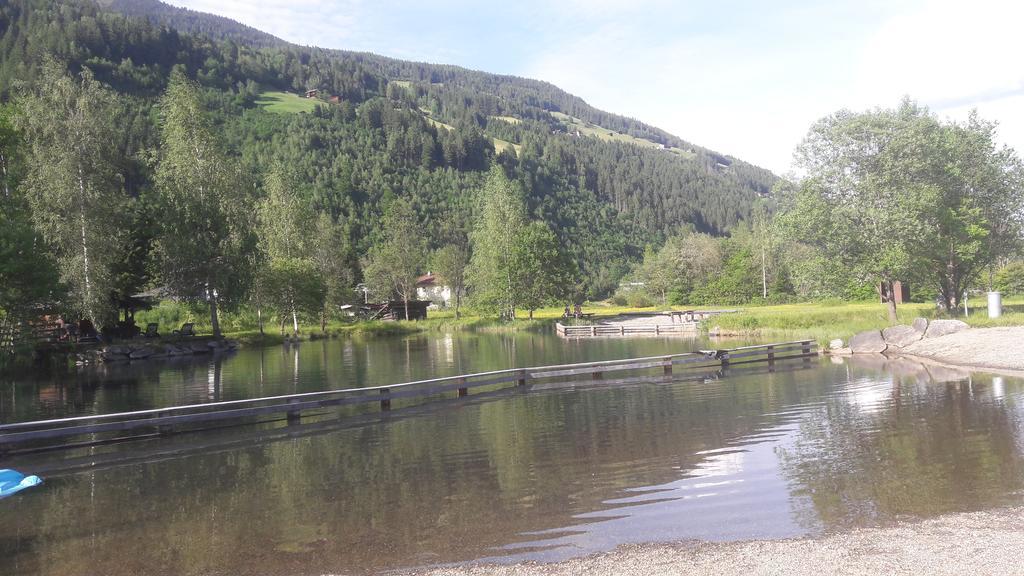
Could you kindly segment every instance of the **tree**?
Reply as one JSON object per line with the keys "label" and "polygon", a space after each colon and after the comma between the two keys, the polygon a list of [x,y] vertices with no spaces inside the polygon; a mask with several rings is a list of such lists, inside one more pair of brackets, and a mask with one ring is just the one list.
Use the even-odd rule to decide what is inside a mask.
{"label": "tree", "polygon": [[498,311],[502,317],[515,318],[517,276],[518,272],[515,268],[515,253],[518,236],[526,225],[525,208],[520,189],[507,177],[500,166],[495,165],[491,169],[485,184],[480,193],[481,209],[471,236],[472,254],[468,275],[469,285],[473,292],[474,301],[483,308]]}
{"label": "tree", "polygon": [[319,273],[324,282],[325,292],[321,315],[321,332],[325,331],[330,314],[352,298],[352,288],[355,278],[350,262],[352,257],[347,235],[342,225],[333,221],[329,214],[321,213],[317,220],[314,250],[314,259]]}
{"label": "tree", "polygon": [[754,204],[751,216],[751,239],[754,247],[760,254],[762,290],[762,298],[767,300],[769,281],[769,264],[774,268],[775,251],[778,237],[778,226],[775,219],[764,202],[760,201]]}
{"label": "tree", "polygon": [[405,309],[405,319],[409,320],[408,301],[415,297],[418,273],[426,258],[426,243],[412,207],[406,200],[396,199],[388,205],[383,218],[382,238],[373,245],[365,258],[363,268],[366,281],[373,291],[389,296],[396,295],[403,301]]}
{"label": "tree", "polygon": [[326,292],[324,280],[316,264],[314,239],[307,229],[316,219],[311,205],[300,197],[295,188],[293,176],[281,165],[277,165],[265,177],[266,198],[260,203],[258,211],[259,231],[259,245],[267,259],[268,273],[260,280],[260,287],[268,301],[274,305],[278,312],[291,317],[294,336],[299,332],[299,313],[322,311],[324,307],[323,297]]}
{"label": "tree", "polygon": [[516,271],[515,294],[516,305],[528,310],[530,320],[537,308],[566,298],[573,290],[575,286],[574,265],[561,250],[557,237],[545,223],[534,221],[525,227],[515,243],[512,268]]}
{"label": "tree", "polygon": [[441,282],[448,286],[452,293],[455,303],[455,319],[460,317],[461,298],[465,290],[466,282],[466,273],[470,260],[469,246],[464,243],[447,244],[436,250],[431,257],[431,267]]}
{"label": "tree", "polygon": [[15,151],[19,145],[19,137],[14,126],[14,106],[0,104],[0,193],[3,199],[10,199],[12,195],[13,183],[15,179]]}
{"label": "tree", "polygon": [[272,306],[278,316],[283,334],[285,318],[292,318],[293,335],[298,335],[298,319],[300,314],[319,312],[323,309],[326,287],[315,264],[311,259],[285,257],[270,260],[260,272],[260,282],[261,298]]}
{"label": "tree", "polygon": [[649,246],[645,249],[644,258],[637,271],[637,278],[642,282],[649,295],[658,297],[663,305],[668,303],[668,293],[680,284],[680,271],[676,260],[673,256],[674,251],[670,240],[661,250],[655,250]]}
{"label": "tree", "polygon": [[[930,232],[919,253],[924,269],[932,271],[931,277],[937,281],[943,303],[947,310],[954,310],[960,305],[960,297],[971,283],[977,280],[986,269],[993,271],[999,262],[1020,248],[1024,226],[1024,166],[1013,150],[996,144],[996,124],[982,120],[973,111],[966,122],[943,125],[941,136],[933,149],[925,151],[926,157],[936,165],[936,200],[929,205],[921,227]],[[992,276],[990,272],[987,288],[992,289]]]}
{"label": "tree", "polygon": [[203,105],[198,85],[188,79],[180,68],[175,68],[159,105],[161,134],[160,160],[156,170],[155,181],[161,212],[161,230],[155,242],[161,265],[163,281],[183,298],[206,298],[210,305],[211,325],[215,336],[220,334],[218,307],[221,303],[234,304],[244,295],[250,276],[248,253],[253,249],[251,200],[237,163],[227,156],[224,145],[218,140]]}
{"label": "tree", "polygon": [[115,94],[96,80],[87,68],[74,78],[55,60],[47,59],[35,89],[19,97],[15,124],[28,144],[27,173],[22,188],[31,210],[33,223],[55,255],[59,272],[75,308],[99,327],[105,324],[111,313],[112,267],[123,256],[122,239],[124,232],[121,224],[124,200],[120,176],[116,169],[116,120],[119,110]]}
{"label": "tree", "polygon": [[808,174],[790,200],[784,220],[799,239],[813,245],[859,271],[865,277],[880,280],[884,296],[888,296],[890,321],[897,321],[891,284],[896,280],[934,280],[947,309],[954,311],[967,284],[1020,238],[1024,201],[1021,163],[1011,150],[994,146],[994,126],[979,120],[974,115],[964,124],[941,122],[926,109],[906,100],[896,109],[856,113],[841,111],[816,123],[798,150],[798,159]]}

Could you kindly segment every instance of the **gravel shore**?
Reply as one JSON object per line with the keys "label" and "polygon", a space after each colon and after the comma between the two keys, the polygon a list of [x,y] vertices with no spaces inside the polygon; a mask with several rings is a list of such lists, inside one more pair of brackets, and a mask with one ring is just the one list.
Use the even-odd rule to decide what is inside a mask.
{"label": "gravel shore", "polygon": [[1024,548],[1024,506],[984,512],[953,514],[924,521],[901,523],[892,527],[863,529],[824,537],[795,540],[624,546],[608,553],[551,564],[483,565],[409,572],[418,576],[622,575],[628,576],[677,575],[699,576],[762,575],[818,576],[827,575],[892,575],[915,574],[944,575],[980,574],[991,575],[1024,575],[1021,552]]}
{"label": "gravel shore", "polygon": [[947,364],[978,369],[994,369],[1024,372],[1024,327],[1000,327],[972,329],[936,338],[921,340],[901,350],[899,354],[929,359]]}

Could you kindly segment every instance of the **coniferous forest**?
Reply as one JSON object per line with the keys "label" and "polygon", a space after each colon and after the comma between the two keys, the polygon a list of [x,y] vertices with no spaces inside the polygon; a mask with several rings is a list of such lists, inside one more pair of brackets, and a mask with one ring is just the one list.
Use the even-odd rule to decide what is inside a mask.
{"label": "coniferous forest", "polygon": [[[97,175],[103,204],[117,209],[117,217],[100,218],[100,233],[112,240],[102,248],[113,299],[144,289],[177,283],[167,275],[166,239],[159,238],[175,214],[161,190],[161,167],[169,156],[162,105],[175,74],[194,88],[219,154],[233,166],[230,200],[253,215],[268,196],[269,174],[286,175],[275,180],[310,211],[308,230],[297,232],[314,238],[317,220],[331,223],[346,283],[364,281],[365,256],[383,239],[388,205],[407,204],[428,251],[467,239],[476,227],[488,174],[496,165],[513,182],[527,217],[551,232],[572,273],[560,298],[607,297],[650,247],[658,247],[681,228],[720,237],[749,215],[757,199],[768,195],[776,178],[768,171],[693,145],[650,125],[590,108],[583,100],[545,82],[405,61],[370,54],[296,46],[223,18],[145,0],[79,1],[13,0],[0,6],[0,93],[4,109],[5,187],[17,191],[30,178],[35,130],[43,121],[26,112],[45,110],[49,87],[69,78],[95,90],[108,126],[94,135],[104,144],[92,152],[111,172]],[[20,220],[23,244],[54,241],[34,237],[26,220],[33,210],[14,195],[5,210],[5,219]],[[253,228],[253,238],[236,240],[258,246],[260,233],[274,223],[255,217],[241,228]],[[289,98],[295,109],[278,110],[266,104],[268,95]],[[56,249],[48,263],[56,272],[69,270]],[[237,262],[223,263],[225,271],[244,268]]]}

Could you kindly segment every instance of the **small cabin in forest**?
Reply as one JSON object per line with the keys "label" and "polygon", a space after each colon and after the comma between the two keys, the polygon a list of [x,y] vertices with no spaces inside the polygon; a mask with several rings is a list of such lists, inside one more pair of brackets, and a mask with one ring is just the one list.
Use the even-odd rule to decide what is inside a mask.
{"label": "small cabin in forest", "polygon": [[308,98],[314,98],[318,97],[319,91],[316,89],[310,89],[312,90],[307,90],[305,93],[305,97]]}

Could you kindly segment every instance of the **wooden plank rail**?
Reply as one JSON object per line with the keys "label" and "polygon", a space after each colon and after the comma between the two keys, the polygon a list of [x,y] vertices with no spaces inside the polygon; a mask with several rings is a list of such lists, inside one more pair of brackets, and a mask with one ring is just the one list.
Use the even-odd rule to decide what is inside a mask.
{"label": "wooden plank rail", "polygon": [[696,332],[698,324],[694,322],[687,323],[663,324],[641,324],[631,325],[622,323],[617,325],[603,324],[579,325],[575,326],[556,323],[556,331],[559,336],[568,337],[588,337],[637,334],[654,334],[654,335],[678,333],[692,334]]}
{"label": "wooden plank rail", "polygon": [[186,425],[219,421],[236,421],[271,415],[284,416],[290,424],[298,424],[303,411],[377,403],[380,411],[389,411],[395,400],[434,397],[454,392],[457,398],[466,397],[471,389],[509,384],[516,387],[525,386],[529,381],[560,379],[584,375],[598,381],[610,373],[662,368],[663,375],[672,375],[675,368],[711,369],[767,361],[770,371],[776,362],[789,359],[809,359],[817,354],[816,342],[808,340],[790,342],[650,357],[501,370],[428,379],[405,383],[294,394],[250,399],[167,407],[155,409],[6,424],[0,425],[0,454],[18,444],[76,436],[124,432],[137,429],[147,429],[168,435]]}

